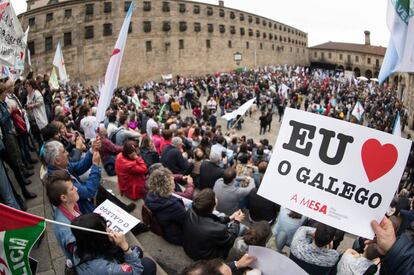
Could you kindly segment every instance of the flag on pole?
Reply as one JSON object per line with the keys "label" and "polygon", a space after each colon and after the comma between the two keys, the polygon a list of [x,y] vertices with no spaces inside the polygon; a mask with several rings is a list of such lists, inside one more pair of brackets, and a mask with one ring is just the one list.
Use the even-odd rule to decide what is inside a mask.
{"label": "flag on pole", "polygon": [[15,68],[16,70],[20,70],[22,74],[25,68],[26,51],[27,47],[27,41],[30,28],[30,26],[28,26],[26,30],[22,39],[22,42],[18,50],[19,50],[18,57],[16,61]]}
{"label": "flag on pole", "polygon": [[29,263],[28,257],[33,246],[44,231],[46,226],[44,218],[40,217],[0,204],[0,217],[2,217],[2,221],[0,224],[0,266],[1,270],[0,274],[8,275],[27,274],[32,274]]}
{"label": "flag on pole", "polygon": [[392,134],[397,136],[400,137],[401,137],[401,128],[400,113],[398,112],[395,120]]}
{"label": "flag on pole", "polygon": [[104,120],[106,110],[110,104],[113,93],[118,83],[119,76],[122,59],[124,52],[128,34],[128,31],[131,19],[135,1],[132,1],[130,5],[122,26],[117,40],[114,48],[111,54],[105,77],[104,85],[101,92],[98,105],[96,117],[98,123]]}
{"label": "flag on pole", "polygon": [[352,112],[352,115],[359,121],[363,120],[362,119],[362,116],[364,112],[364,108],[363,107],[360,103],[358,100]]}
{"label": "flag on pole", "polygon": [[51,75],[50,74],[49,84],[51,88],[51,89],[55,90],[59,89],[59,85],[57,76],[56,72],[55,67],[53,67]]}
{"label": "flag on pole", "polygon": [[232,113],[227,113],[221,117],[228,121],[237,118],[238,115],[243,116],[251,106],[255,103],[256,99],[256,97],[253,98],[246,102],[237,109],[231,112]]}
{"label": "flag on pole", "polygon": [[53,61],[53,65],[57,67],[58,69],[59,79],[64,83],[69,80],[66,72],[65,64],[62,51],[61,48],[60,42],[58,42],[55,54]]}
{"label": "flag on pole", "polygon": [[414,1],[406,0],[389,0],[387,10],[387,25],[391,33],[391,35],[389,43],[379,75],[379,83],[383,83],[388,76],[395,72],[414,72]]}

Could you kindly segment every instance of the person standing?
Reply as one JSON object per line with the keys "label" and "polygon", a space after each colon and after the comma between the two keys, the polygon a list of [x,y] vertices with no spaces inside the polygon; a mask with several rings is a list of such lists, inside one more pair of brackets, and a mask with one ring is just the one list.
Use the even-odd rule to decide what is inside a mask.
{"label": "person standing", "polygon": [[25,80],[24,86],[28,93],[27,98],[26,109],[28,110],[32,132],[40,147],[43,141],[41,135],[40,131],[48,124],[48,119],[46,113],[45,106],[42,94],[40,92],[37,88],[37,86],[34,80]]}
{"label": "person standing", "polygon": [[265,112],[262,112],[261,116],[259,118],[260,124],[260,128],[259,135],[265,134],[268,123],[268,118]]}

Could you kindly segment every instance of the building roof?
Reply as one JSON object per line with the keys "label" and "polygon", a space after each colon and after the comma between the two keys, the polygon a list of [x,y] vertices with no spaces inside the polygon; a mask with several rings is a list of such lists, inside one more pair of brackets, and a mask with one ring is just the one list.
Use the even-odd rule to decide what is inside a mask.
{"label": "building roof", "polygon": [[308,49],[330,50],[345,51],[362,53],[369,54],[384,56],[386,51],[386,47],[368,45],[362,44],[347,43],[339,42],[332,42],[330,41],[325,43],[311,47]]}

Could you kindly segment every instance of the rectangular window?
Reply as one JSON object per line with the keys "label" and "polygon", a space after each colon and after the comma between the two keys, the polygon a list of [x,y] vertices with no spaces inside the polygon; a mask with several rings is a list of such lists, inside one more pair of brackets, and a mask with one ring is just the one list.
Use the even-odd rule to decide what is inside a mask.
{"label": "rectangular window", "polygon": [[180,3],[179,6],[179,12],[181,13],[185,13],[186,11],[186,5],[182,3]]}
{"label": "rectangular window", "polygon": [[85,29],[85,34],[84,38],[87,39],[92,39],[94,36],[94,27],[92,26],[86,26]]}
{"label": "rectangular window", "polygon": [[358,62],[359,62],[359,56],[355,56],[355,61]]}
{"label": "rectangular window", "polygon": [[331,59],[332,57],[332,53],[328,53],[328,58]]}
{"label": "rectangular window", "polygon": [[367,64],[371,64],[371,58],[367,58]]}
{"label": "rectangular window", "polygon": [[246,42],[246,49],[249,49],[249,42]]}
{"label": "rectangular window", "polygon": [[64,34],[64,46],[71,46],[72,44],[72,34],[71,32],[67,32],[65,33]]}
{"label": "rectangular window", "polygon": [[207,14],[208,16],[212,16],[213,15],[213,11],[212,7],[207,7]]}
{"label": "rectangular window", "polygon": [[53,13],[47,13],[46,16],[46,22],[49,22],[53,20]]}
{"label": "rectangular window", "polygon": [[230,39],[228,42],[228,48],[232,48],[232,42]]}
{"label": "rectangular window", "polygon": [[197,22],[195,23],[194,24],[194,31],[196,32],[200,32],[201,30],[201,24]]}
{"label": "rectangular window", "polygon": [[379,67],[379,59],[376,59],[376,66]]}
{"label": "rectangular window", "polygon": [[144,1],[143,6],[143,10],[146,11],[150,11],[151,9],[151,2],[149,1]]}
{"label": "rectangular window", "polygon": [[144,21],[143,24],[143,29],[145,33],[147,33],[151,32],[151,21]]}
{"label": "rectangular window", "polygon": [[28,49],[29,50],[31,55],[35,55],[35,42],[33,41],[29,41],[27,45]]}
{"label": "rectangular window", "polygon": [[314,52],[314,57],[317,58],[317,52]]}
{"label": "rectangular window", "polygon": [[162,11],[165,12],[170,12],[170,3],[165,1],[162,3]]}
{"label": "rectangular window", "polygon": [[343,58],[343,54],[339,54],[339,59],[342,60]]}
{"label": "rectangular window", "polygon": [[112,2],[104,2],[104,13],[111,13],[112,11]]}
{"label": "rectangular window", "polygon": [[152,42],[150,41],[146,41],[146,52],[151,52],[152,50]]}
{"label": "rectangular window", "polygon": [[184,49],[184,41],[185,40],[181,39],[179,41],[179,49]]}
{"label": "rectangular window", "polygon": [[132,1],[125,1],[124,4],[124,12],[128,12],[131,2]]}
{"label": "rectangular window", "polygon": [[208,24],[208,32],[211,33],[214,31],[214,27],[213,24]]}
{"label": "rectangular window", "polygon": [[263,48],[263,44],[261,42],[260,44],[260,48],[262,51]]}
{"label": "rectangular window", "polygon": [[272,50],[276,49],[275,48],[274,44],[272,44]]}
{"label": "rectangular window", "polygon": [[351,55],[347,55],[347,61],[350,62],[351,62]]}
{"label": "rectangular window", "polygon": [[210,40],[206,40],[206,48],[211,48],[211,41]]}
{"label": "rectangular window", "polygon": [[28,19],[28,22],[29,26],[34,26],[35,24],[35,17],[32,17]]}
{"label": "rectangular window", "polygon": [[324,52],[321,52],[321,59],[324,59]]}
{"label": "rectangular window", "polygon": [[108,36],[112,35],[112,24],[110,23],[106,23],[104,24],[103,25],[103,36]]}
{"label": "rectangular window", "polygon": [[193,13],[195,14],[199,14],[200,12],[200,6],[198,5],[194,5],[193,9]]}
{"label": "rectangular window", "polygon": [[48,36],[50,37],[45,37],[45,52],[49,52],[53,50],[53,40],[52,36]]}
{"label": "rectangular window", "polygon": [[94,4],[86,4],[85,9],[85,15],[88,16],[92,16],[94,13]]}
{"label": "rectangular window", "polygon": [[67,18],[73,17],[72,16],[72,9],[65,9],[64,13],[64,17]]}

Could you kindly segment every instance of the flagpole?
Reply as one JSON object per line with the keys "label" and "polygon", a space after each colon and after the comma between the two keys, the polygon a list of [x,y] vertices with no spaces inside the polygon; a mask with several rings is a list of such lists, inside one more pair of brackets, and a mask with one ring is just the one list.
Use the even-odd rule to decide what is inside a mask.
{"label": "flagpole", "polygon": [[108,232],[96,230],[82,227],[69,224],[55,221],[53,220],[47,219],[45,218],[44,220],[49,223],[55,224],[72,228],[85,231],[107,235],[109,235],[109,233]]}

